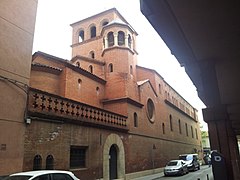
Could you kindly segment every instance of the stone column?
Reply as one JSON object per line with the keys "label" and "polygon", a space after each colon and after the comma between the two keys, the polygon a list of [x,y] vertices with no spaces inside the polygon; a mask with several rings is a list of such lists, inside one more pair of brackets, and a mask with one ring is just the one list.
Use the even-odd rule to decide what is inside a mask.
{"label": "stone column", "polygon": [[104,49],[108,48],[108,38],[106,37],[104,37],[104,41],[105,45]]}
{"label": "stone column", "polygon": [[216,150],[221,153],[225,157],[226,163],[226,168],[229,179],[229,180],[236,179],[240,179],[239,176],[240,172],[239,171],[238,161],[239,157],[237,141],[231,123],[231,121],[229,121],[228,116],[227,110],[225,106],[218,106],[220,107],[216,107],[203,109],[203,116],[205,121],[208,125],[209,135],[211,147],[212,150]]}
{"label": "stone column", "polygon": [[118,46],[118,33],[114,32],[114,46]]}
{"label": "stone column", "polygon": [[[125,35],[125,47],[128,47],[128,35]],[[132,48],[130,47],[129,47],[130,49]]]}

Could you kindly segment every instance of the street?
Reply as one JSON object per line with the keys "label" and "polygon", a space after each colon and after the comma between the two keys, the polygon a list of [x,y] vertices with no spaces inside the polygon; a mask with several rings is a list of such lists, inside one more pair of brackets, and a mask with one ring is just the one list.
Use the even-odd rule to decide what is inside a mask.
{"label": "street", "polygon": [[[212,180],[213,180],[212,168],[209,168],[209,167],[205,165],[206,166],[201,166],[201,169],[197,171],[193,172],[189,172],[189,173],[183,176],[175,176],[165,177],[162,172],[160,175],[161,175],[161,176],[157,178],[153,179],[156,180],[162,180],[166,179],[169,180],[173,179],[180,180],[209,180],[207,179]],[[207,178],[208,175],[208,179]]]}

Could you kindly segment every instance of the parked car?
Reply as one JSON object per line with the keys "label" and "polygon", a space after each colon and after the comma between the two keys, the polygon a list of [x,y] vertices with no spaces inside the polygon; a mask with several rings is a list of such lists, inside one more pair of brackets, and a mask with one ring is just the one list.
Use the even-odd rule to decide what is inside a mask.
{"label": "parked car", "polygon": [[174,175],[183,175],[188,173],[189,172],[187,167],[187,163],[186,165],[185,161],[181,160],[172,160],[168,162],[164,169],[164,174],[165,176]]}
{"label": "parked car", "polygon": [[51,170],[41,170],[37,171],[33,171],[23,172],[12,174],[2,180],[79,180],[73,173],[69,171]]}
{"label": "parked car", "polygon": [[186,163],[189,170],[190,171],[200,170],[200,164],[198,156],[198,154],[181,154],[183,155],[179,155],[179,159],[182,160],[184,160]]}

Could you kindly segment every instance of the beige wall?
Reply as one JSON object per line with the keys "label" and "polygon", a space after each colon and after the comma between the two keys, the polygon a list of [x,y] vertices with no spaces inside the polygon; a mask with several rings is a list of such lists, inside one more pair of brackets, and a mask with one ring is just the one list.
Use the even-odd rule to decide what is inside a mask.
{"label": "beige wall", "polygon": [[9,82],[6,78],[15,80],[28,85],[29,81],[32,52],[33,39],[37,6],[37,0],[1,0],[0,3],[0,44],[0,91],[1,89],[0,98],[0,172],[0,176],[15,172],[22,170],[23,158],[23,142],[25,126],[24,119],[24,113],[26,101],[26,93],[15,85]]}

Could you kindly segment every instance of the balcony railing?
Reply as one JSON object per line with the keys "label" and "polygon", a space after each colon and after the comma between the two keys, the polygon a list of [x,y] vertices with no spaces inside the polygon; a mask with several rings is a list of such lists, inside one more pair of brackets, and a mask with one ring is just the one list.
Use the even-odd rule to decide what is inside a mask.
{"label": "balcony railing", "polygon": [[102,128],[112,129],[116,129],[126,131],[128,130],[127,123],[127,117],[122,115],[105,110],[95,107],[66,98],[31,88],[30,87],[28,95],[28,116],[46,120],[49,120],[59,122],[59,121],[63,122],[67,121],[72,123],[76,123],[84,125],[96,126]]}

